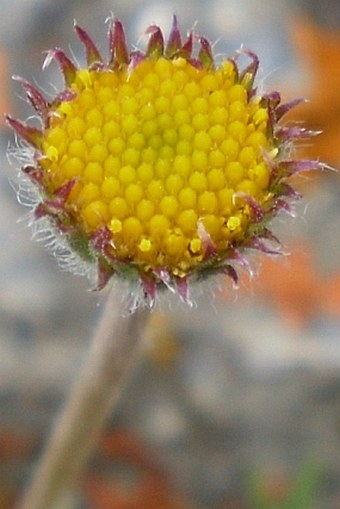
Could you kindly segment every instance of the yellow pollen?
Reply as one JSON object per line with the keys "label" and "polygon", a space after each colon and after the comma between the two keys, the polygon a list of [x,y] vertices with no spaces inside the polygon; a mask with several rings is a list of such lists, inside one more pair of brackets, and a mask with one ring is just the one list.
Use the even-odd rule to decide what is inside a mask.
{"label": "yellow pollen", "polygon": [[113,234],[118,233],[122,230],[122,224],[120,220],[118,219],[112,219],[109,226],[111,231]]}
{"label": "yellow pollen", "polygon": [[258,97],[250,98],[245,85],[239,82],[233,65],[226,60],[219,69],[198,69],[183,58],[169,59],[162,57],[155,60],[146,58],[132,70],[123,65],[116,71],[78,69],[72,87],[75,97],[56,106],[49,125],[45,130],[40,162],[47,191],[52,195],[74,178],[76,183],[67,198],[65,206],[78,227],[88,236],[105,226],[112,235],[112,255],[114,259],[130,261],[142,269],[165,267],[174,275],[185,275],[204,259],[206,247],[198,231],[202,225],[221,257],[233,242],[244,240],[252,217],[245,200],[235,198],[235,192],[250,193],[261,205],[266,203],[271,171],[262,154],[275,158],[278,152],[268,133],[269,114]]}
{"label": "yellow pollen", "polygon": [[150,251],[152,245],[150,239],[145,239],[145,238],[140,241],[139,248],[141,251],[146,253],[146,252]]}
{"label": "yellow pollen", "polygon": [[190,250],[194,253],[199,253],[202,247],[202,243],[200,239],[196,238],[195,238],[190,241]]}
{"label": "yellow pollen", "polygon": [[235,230],[240,226],[241,222],[240,218],[236,216],[230,216],[228,220],[227,221],[227,226],[230,231],[234,231]]}

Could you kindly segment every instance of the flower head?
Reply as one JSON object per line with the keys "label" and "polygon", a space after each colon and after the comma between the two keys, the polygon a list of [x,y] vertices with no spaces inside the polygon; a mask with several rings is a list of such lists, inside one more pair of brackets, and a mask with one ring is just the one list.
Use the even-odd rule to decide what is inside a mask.
{"label": "flower head", "polygon": [[65,79],[65,90],[49,102],[35,86],[20,78],[29,100],[41,120],[41,129],[6,116],[7,121],[21,139],[31,147],[32,161],[22,169],[38,191],[34,206],[34,222],[45,224],[47,219],[55,235],[67,245],[67,249],[98,268],[98,287],[102,287],[114,275],[139,281],[149,304],[153,303],[157,288],[166,286],[179,293],[181,299],[188,300],[188,283],[212,273],[227,273],[236,283],[238,276],[235,266],[247,264],[244,253],[248,247],[269,253],[278,251],[269,245],[275,238],[268,229],[268,222],[282,209],[290,212],[289,200],[299,197],[287,181],[293,173],[321,167],[319,162],[291,159],[293,140],[313,134],[299,127],[289,127],[279,124],[282,117],[298,100],[281,106],[279,93],[259,95],[254,84],[259,61],[252,52],[244,52],[251,62],[245,69],[239,70],[236,59],[228,59],[216,66],[209,41],[190,33],[183,41],[175,16],[167,42],[158,26],[150,26],[147,31],[149,41],[145,52],[129,51],[122,24],[117,20],[111,20],[108,38],[110,55],[106,64],[93,41],[84,29],[75,24],[76,33],[86,49],[87,68],[78,68],[60,48],[48,51],[45,66],[54,58],[58,63]]}

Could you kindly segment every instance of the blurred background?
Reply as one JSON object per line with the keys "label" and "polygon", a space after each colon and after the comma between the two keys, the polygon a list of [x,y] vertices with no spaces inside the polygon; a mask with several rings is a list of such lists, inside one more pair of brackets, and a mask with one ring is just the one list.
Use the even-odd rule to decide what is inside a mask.
{"label": "blurred background", "polygon": [[[211,293],[209,287],[198,289],[193,311],[166,302],[153,316],[144,352],[77,491],[62,509],[340,509],[340,175],[330,170],[302,177],[296,183],[306,198],[298,205],[296,219],[278,217],[275,230],[291,254],[279,260],[266,259],[254,260],[260,272],[251,283],[245,276],[235,294],[228,281],[221,280]],[[54,64],[42,74],[43,51],[60,45],[84,63],[82,49],[73,32],[73,19],[89,30],[105,54],[107,29],[104,23],[111,11],[124,22],[130,44],[139,43],[148,24],[156,22],[168,32],[173,12],[177,14],[183,31],[195,26],[213,42],[215,53],[231,56],[242,45],[256,52],[261,59],[260,84],[267,90],[278,88],[286,100],[304,95],[309,101],[297,108],[290,117],[324,133],[303,149],[304,156],[321,159],[333,167],[340,166],[340,3],[336,0],[110,0],[1,0],[0,33],[0,109],[23,119],[32,114],[18,85],[9,79],[15,73],[35,82],[50,94],[63,83]],[[17,172],[7,161],[6,150],[14,138],[2,122],[0,129],[1,160],[0,187],[0,278],[0,509],[11,509],[31,475],[54,422],[88,350],[91,331],[100,315],[102,296],[88,292],[88,281],[62,272],[41,246],[30,241],[30,232],[20,220],[26,212],[18,203],[8,180]]]}

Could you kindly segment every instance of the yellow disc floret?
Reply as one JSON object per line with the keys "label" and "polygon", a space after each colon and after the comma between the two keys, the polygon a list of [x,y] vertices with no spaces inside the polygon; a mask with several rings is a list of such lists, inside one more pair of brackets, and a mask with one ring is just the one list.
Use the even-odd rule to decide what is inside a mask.
{"label": "yellow disc floret", "polygon": [[148,40],[145,51],[129,50],[123,25],[119,20],[111,18],[108,33],[109,57],[105,62],[87,31],[75,24],[75,31],[84,46],[87,66],[80,68],[59,48],[48,51],[44,66],[55,60],[62,71],[66,88],[49,101],[40,90],[23,78],[19,78],[28,99],[40,119],[41,128],[24,123],[7,114],[6,120],[19,139],[30,146],[19,157],[26,180],[23,189],[30,194],[29,180],[35,189],[30,198],[36,232],[42,231],[49,240],[49,246],[57,256],[62,253],[61,266],[89,274],[97,272],[97,289],[103,288],[113,275],[138,283],[146,303],[153,306],[158,288],[169,288],[188,303],[190,284],[211,274],[227,274],[237,284],[239,266],[248,267],[247,249],[256,249],[268,254],[278,253],[278,240],[270,229],[270,222],[280,211],[293,212],[290,202],[300,197],[288,181],[295,173],[324,168],[319,161],[292,159],[296,141],[316,134],[299,126],[281,125],[281,118],[301,100],[281,104],[280,94],[274,91],[263,95],[257,94],[255,80],[260,60],[250,51],[242,51],[250,61],[244,69],[238,67],[237,58],[223,61],[217,68],[209,40],[190,31],[184,40],[174,15],[171,30],[166,40],[159,26],[151,25],[147,30]]}
{"label": "yellow disc floret", "polygon": [[75,94],[73,99],[59,104],[45,134],[42,153],[45,184],[51,195],[70,180],[75,178],[75,185],[64,206],[85,234],[91,234],[102,227],[107,227],[112,236],[112,256],[119,260],[131,260],[137,265],[147,268],[167,267],[173,275],[188,271],[204,258],[206,248],[200,238],[198,224],[203,225],[217,252],[224,252],[232,240],[242,240],[251,219],[248,204],[235,198],[238,192],[248,192],[260,203],[266,201],[269,170],[263,159],[263,151],[272,149],[271,140],[267,138],[268,113],[256,96],[249,100],[246,87],[238,83],[233,63],[225,61],[219,70],[199,69],[183,58],[168,59],[162,56],[156,60],[146,59],[132,70],[125,68],[115,71],[78,69],[72,87]]}

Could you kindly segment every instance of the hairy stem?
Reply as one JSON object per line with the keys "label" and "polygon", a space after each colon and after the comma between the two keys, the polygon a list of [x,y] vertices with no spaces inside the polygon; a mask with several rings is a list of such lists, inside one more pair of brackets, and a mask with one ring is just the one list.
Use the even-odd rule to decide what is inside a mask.
{"label": "hairy stem", "polygon": [[56,506],[58,501],[63,497],[79,478],[91,453],[96,445],[108,417],[119,399],[127,375],[133,362],[149,314],[147,310],[141,309],[129,316],[122,316],[121,298],[118,292],[111,292],[94,336],[92,345],[86,362],[53,431],[45,452],[38,467],[32,484],[26,493],[19,509],[48,509]]}

